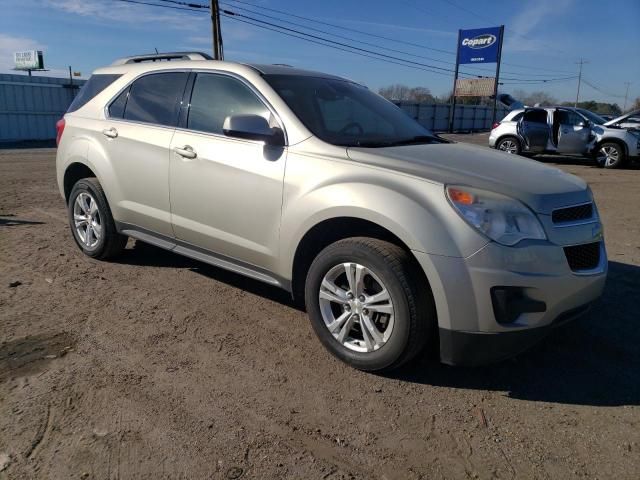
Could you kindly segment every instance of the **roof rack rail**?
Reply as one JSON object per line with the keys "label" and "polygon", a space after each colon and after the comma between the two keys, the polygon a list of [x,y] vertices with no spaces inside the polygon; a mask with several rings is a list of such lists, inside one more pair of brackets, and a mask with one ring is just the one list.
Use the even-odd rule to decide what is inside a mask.
{"label": "roof rack rail", "polygon": [[177,60],[214,60],[211,56],[202,52],[168,52],[166,53],[162,53],[139,55],[125,57],[118,59],[112,63],[112,66],[146,62],[166,61]]}

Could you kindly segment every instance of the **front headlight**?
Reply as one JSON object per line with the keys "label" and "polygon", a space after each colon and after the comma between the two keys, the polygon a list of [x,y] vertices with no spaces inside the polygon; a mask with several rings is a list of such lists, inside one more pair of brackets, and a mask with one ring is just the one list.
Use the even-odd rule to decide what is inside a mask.
{"label": "front headlight", "polygon": [[544,230],[538,219],[532,211],[521,202],[515,199],[495,193],[466,187],[452,186],[446,186],[446,194],[451,204],[460,216],[472,226],[491,239],[503,245],[512,246],[525,239],[547,239]]}

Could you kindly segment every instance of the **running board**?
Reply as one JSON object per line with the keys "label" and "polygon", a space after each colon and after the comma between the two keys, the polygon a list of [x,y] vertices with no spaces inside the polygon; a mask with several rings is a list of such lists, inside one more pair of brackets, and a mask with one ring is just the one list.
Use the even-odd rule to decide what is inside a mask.
{"label": "running board", "polygon": [[189,244],[185,242],[148,231],[133,225],[116,222],[116,227],[119,233],[158,247],[208,264],[217,267],[272,285],[291,291],[291,286],[289,281],[283,279],[279,279],[262,270],[254,266],[235,261],[229,258]]}

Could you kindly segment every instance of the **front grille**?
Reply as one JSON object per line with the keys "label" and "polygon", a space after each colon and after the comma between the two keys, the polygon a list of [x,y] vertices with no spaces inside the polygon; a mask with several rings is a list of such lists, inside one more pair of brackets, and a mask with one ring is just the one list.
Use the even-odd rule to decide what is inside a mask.
{"label": "front grille", "polygon": [[598,266],[600,259],[600,242],[593,243],[566,247],[563,248],[569,265],[572,271],[577,271],[594,269]]}
{"label": "front grille", "polygon": [[553,223],[564,223],[577,221],[586,219],[590,219],[593,215],[593,204],[591,203],[559,209],[552,211],[552,219]]}

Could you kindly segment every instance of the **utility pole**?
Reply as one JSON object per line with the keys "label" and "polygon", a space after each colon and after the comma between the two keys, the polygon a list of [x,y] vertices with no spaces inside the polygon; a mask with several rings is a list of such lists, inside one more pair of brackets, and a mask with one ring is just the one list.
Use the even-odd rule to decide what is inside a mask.
{"label": "utility pole", "polygon": [[220,14],[218,0],[210,0],[210,8],[212,27],[213,56],[217,60],[224,60],[222,37],[220,23]]}
{"label": "utility pole", "polygon": [[623,114],[626,110],[627,103],[628,97],[629,89],[631,82],[627,82],[629,81],[623,83],[627,86],[626,87],[625,100],[624,101]]}
{"label": "utility pole", "polygon": [[576,98],[575,102],[574,107],[577,107],[577,104],[579,100],[579,96],[581,83],[582,69],[583,64],[587,64],[590,62],[586,61],[584,61],[581,57],[580,62],[576,62],[579,66],[579,72],[577,90]]}

